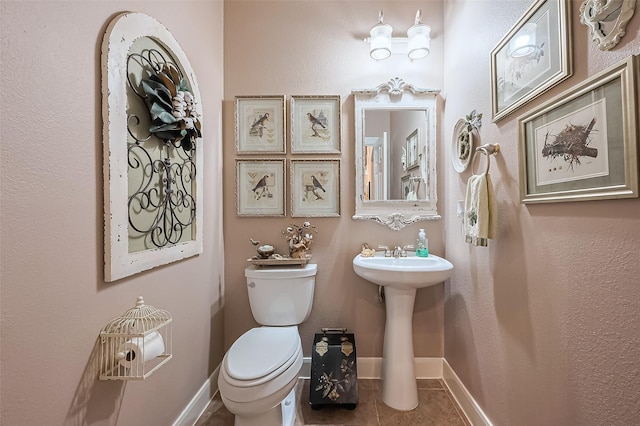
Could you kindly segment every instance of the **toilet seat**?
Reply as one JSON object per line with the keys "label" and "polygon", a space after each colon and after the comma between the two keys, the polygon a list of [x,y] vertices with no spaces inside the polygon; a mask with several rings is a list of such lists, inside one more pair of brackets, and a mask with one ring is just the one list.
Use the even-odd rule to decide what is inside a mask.
{"label": "toilet seat", "polygon": [[265,382],[278,375],[295,361],[295,355],[301,345],[298,330],[296,326],[288,327],[259,327],[251,329],[236,340],[225,356],[224,365],[226,372],[235,385],[242,387],[254,386]]}
{"label": "toilet seat", "polygon": [[[222,396],[231,401],[240,403],[256,401],[278,392],[285,387],[295,382],[302,366],[302,347],[297,326],[289,327],[260,327],[250,330],[238,339],[224,357],[219,379],[219,388]],[[237,377],[248,377],[244,380]]]}

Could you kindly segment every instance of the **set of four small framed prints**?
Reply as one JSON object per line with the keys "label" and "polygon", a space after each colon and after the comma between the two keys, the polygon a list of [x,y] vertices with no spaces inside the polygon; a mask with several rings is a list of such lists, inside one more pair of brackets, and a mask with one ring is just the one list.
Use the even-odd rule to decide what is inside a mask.
{"label": "set of four small framed prints", "polygon": [[[271,96],[235,96],[235,147],[237,155],[252,155],[254,158],[236,158],[236,207],[238,216],[286,217],[286,211],[286,146],[286,107],[284,95]],[[326,95],[322,96],[290,96],[290,154],[331,155],[341,154],[341,96]],[[289,188],[291,217],[340,217],[340,156],[334,157],[289,159],[290,184]],[[256,158],[255,155],[269,155],[269,158]]]}

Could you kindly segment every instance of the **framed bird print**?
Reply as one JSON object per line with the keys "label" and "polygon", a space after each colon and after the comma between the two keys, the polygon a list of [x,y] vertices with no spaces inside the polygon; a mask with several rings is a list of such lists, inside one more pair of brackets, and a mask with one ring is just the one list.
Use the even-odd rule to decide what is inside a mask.
{"label": "framed bird print", "polygon": [[290,160],[291,186],[291,217],[340,217],[340,159],[323,159],[321,160]]}
{"label": "framed bird print", "polygon": [[285,96],[235,96],[235,137],[237,154],[286,154],[285,139]]}
{"label": "framed bird print", "polygon": [[236,159],[236,207],[238,216],[262,216],[281,217],[285,216],[285,159],[271,160],[240,160]]}
{"label": "framed bird print", "polygon": [[290,102],[291,116],[291,153],[310,154],[318,153],[327,154],[339,154],[341,150],[341,99],[339,95],[329,95],[325,96],[291,96]]}
{"label": "framed bird print", "polygon": [[634,55],[605,70],[550,100],[518,119],[519,133],[519,162],[521,199],[523,203],[542,203],[629,198],[638,198],[638,133],[637,122],[639,103],[637,94],[640,63],[640,56]]}

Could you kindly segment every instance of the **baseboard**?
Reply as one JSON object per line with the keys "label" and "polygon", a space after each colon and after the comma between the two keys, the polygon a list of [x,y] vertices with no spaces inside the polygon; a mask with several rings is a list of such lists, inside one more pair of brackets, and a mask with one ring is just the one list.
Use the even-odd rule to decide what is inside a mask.
{"label": "baseboard", "polygon": [[442,359],[443,369],[443,373],[442,377],[445,384],[462,410],[469,421],[474,426],[492,426],[492,423],[475,400],[446,360],[447,359]]}
{"label": "baseboard", "polygon": [[193,426],[205,410],[215,395],[218,391],[218,378],[220,366],[219,364],[218,366],[201,387],[196,394],[182,412],[178,418],[174,421],[173,426]]}
{"label": "baseboard", "polygon": [[[416,377],[420,379],[442,379],[469,421],[474,426],[492,426],[491,422],[466,388],[455,372],[444,358],[430,357],[415,358]],[[219,365],[201,387],[173,424],[173,426],[193,426],[218,391],[217,383],[220,366]],[[363,357],[357,359],[358,377],[364,379],[380,379],[382,359],[378,357]],[[299,377],[307,379],[311,377],[311,357],[304,357]]]}

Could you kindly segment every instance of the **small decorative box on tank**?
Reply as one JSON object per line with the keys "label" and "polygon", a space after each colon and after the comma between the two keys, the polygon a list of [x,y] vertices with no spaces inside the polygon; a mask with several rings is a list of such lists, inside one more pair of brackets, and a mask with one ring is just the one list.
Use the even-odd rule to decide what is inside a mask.
{"label": "small decorative box on tank", "polygon": [[355,409],[358,401],[358,388],[355,338],[353,333],[346,333],[347,328],[323,328],[321,333],[315,334],[312,352],[311,379],[310,384],[310,402],[313,409],[318,409],[325,405],[340,405],[348,409]]}
{"label": "small decorative box on tank", "polygon": [[128,310],[123,315],[112,320],[104,327],[100,334],[100,380],[143,380],[172,358],[172,333],[171,326],[172,318],[170,313],[145,304],[142,297],[138,297],[135,307]]}

